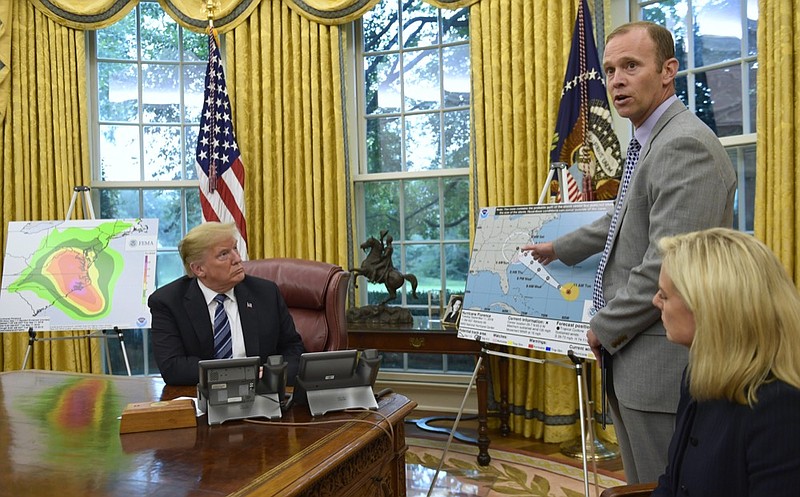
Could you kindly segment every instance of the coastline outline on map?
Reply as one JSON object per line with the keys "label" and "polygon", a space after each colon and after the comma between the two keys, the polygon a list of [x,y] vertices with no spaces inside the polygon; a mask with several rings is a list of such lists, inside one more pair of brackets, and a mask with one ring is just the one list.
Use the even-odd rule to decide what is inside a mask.
{"label": "coastline outline on map", "polygon": [[489,207],[480,209],[477,223],[458,334],[459,338],[478,339],[485,342],[565,355],[571,350],[579,357],[594,358],[585,337],[588,326],[593,282],[600,255],[596,254],[570,267],[557,260],[545,266],[533,259],[530,253],[520,250],[524,245],[550,241],[606,215],[613,201]]}

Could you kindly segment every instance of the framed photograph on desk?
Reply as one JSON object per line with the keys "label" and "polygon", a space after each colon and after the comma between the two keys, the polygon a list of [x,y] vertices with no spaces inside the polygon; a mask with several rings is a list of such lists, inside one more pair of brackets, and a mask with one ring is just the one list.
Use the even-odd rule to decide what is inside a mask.
{"label": "framed photograph on desk", "polygon": [[460,316],[463,304],[463,295],[451,295],[444,313],[442,320],[442,325],[448,327],[456,327]]}

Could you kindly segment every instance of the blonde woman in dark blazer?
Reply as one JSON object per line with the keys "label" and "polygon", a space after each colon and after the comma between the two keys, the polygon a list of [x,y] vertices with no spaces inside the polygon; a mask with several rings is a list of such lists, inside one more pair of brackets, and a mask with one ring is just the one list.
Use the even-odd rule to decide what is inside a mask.
{"label": "blonde woman in dark blazer", "polygon": [[676,429],[669,449],[669,463],[653,495],[660,497],[682,495],[740,497],[795,497],[800,491],[800,295],[779,261],[765,245],[749,235],[727,229],[712,229],[663,239],[660,243],[663,259],[658,291],[652,302],[661,312],[668,340],[689,349],[689,360],[682,387]]}

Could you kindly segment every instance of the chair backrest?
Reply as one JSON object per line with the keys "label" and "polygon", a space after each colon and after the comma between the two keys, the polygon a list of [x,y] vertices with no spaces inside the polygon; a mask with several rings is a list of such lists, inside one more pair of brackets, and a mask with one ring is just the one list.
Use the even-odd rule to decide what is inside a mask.
{"label": "chair backrest", "polygon": [[297,331],[301,336],[307,352],[314,352],[347,349],[346,308],[346,295],[351,274],[337,265],[310,260],[289,258],[272,258],[243,261],[246,274],[271,280],[277,284],[293,318]]}

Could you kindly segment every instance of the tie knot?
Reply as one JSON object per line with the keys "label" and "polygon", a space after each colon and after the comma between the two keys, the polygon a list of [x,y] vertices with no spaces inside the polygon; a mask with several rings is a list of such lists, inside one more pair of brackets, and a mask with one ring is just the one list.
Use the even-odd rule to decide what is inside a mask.
{"label": "tie knot", "polygon": [[217,302],[219,304],[223,304],[224,302],[227,297],[225,294],[217,294],[214,298],[213,300]]}
{"label": "tie knot", "polygon": [[634,137],[630,140],[629,146],[629,150],[640,150],[641,146],[637,139]]}

